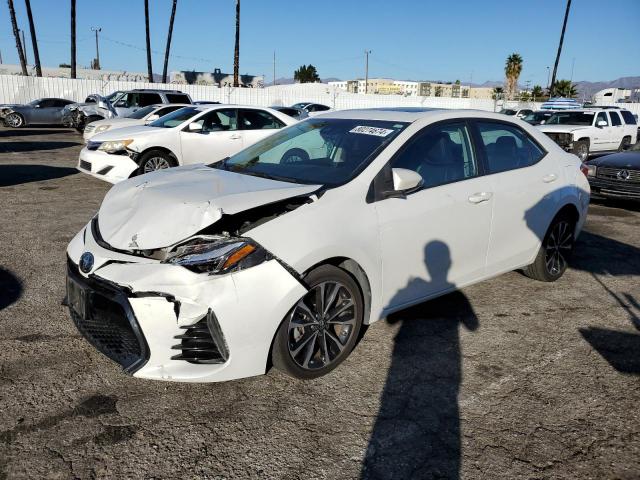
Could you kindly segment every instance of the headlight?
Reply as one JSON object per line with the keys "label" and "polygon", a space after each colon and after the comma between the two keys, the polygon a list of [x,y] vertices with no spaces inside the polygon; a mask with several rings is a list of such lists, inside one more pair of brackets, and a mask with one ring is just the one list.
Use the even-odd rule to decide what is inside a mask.
{"label": "headlight", "polygon": [[263,262],[267,259],[267,253],[262,247],[247,239],[230,239],[226,237],[211,237],[201,236],[177,247],[174,252],[170,252],[164,263],[168,263],[182,266],[198,273],[218,274],[248,268]]}
{"label": "headlight", "polygon": [[109,129],[111,125],[100,125],[95,129],[95,133],[97,133],[105,131]]}
{"label": "headlight", "polygon": [[582,162],[581,166],[581,170],[583,174],[587,177],[596,177],[597,171],[597,167],[594,165],[588,165]]}
{"label": "headlight", "polygon": [[103,142],[98,149],[99,150],[104,151],[108,153],[114,153],[124,151],[127,146],[133,142],[132,138],[127,140],[107,141]]}

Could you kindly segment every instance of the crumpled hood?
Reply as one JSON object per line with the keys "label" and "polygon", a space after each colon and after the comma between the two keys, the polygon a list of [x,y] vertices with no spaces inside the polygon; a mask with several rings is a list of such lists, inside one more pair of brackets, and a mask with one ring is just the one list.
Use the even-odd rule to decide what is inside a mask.
{"label": "crumpled hood", "polygon": [[91,141],[100,142],[116,140],[122,140],[130,138],[135,138],[136,135],[166,132],[166,129],[158,127],[152,127],[145,125],[126,126],[123,128],[116,127],[115,122],[113,128],[98,134],[91,138]]}
{"label": "crumpled hood", "polygon": [[109,131],[112,131],[116,129],[122,129],[126,127],[137,126],[141,126],[145,125],[145,120],[141,119],[137,119],[122,117],[115,117],[115,118],[100,120],[91,122],[96,128],[103,125],[109,125],[110,127]]}
{"label": "crumpled hood", "polygon": [[561,125],[551,125],[546,124],[542,125],[537,126],[542,132],[547,133],[570,133],[575,131],[582,130],[590,127],[586,126]]}
{"label": "crumpled hood", "polygon": [[223,214],[234,214],[255,207],[299,195],[308,194],[318,189],[319,185],[306,185],[277,181],[215,169],[201,164],[158,171],[118,183],[106,195],[99,211],[98,223],[102,238],[113,247],[119,249],[154,249],[167,247],[187,238],[218,221]]}

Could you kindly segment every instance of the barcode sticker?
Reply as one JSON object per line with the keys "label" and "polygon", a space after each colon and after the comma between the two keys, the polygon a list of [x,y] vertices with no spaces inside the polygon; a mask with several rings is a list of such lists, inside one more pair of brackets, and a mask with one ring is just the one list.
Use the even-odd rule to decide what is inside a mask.
{"label": "barcode sticker", "polygon": [[384,137],[385,137],[395,130],[382,128],[367,126],[355,126],[349,133],[354,133]]}

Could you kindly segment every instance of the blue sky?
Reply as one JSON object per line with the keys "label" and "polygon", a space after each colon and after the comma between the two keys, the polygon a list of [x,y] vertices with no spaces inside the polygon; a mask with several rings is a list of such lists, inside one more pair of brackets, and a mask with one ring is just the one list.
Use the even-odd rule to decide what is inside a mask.
{"label": "blue sky", "polygon": [[[547,66],[553,66],[565,7],[565,0],[458,0],[449,2],[425,0],[314,0],[242,0],[240,73],[265,74],[267,82],[272,80],[272,57],[275,49],[277,60],[277,77],[291,77],[295,68],[304,63],[314,63],[322,77],[354,78],[364,76],[364,49],[370,49],[370,76],[386,76],[401,79],[422,79],[481,83],[488,80],[503,80],[504,59],[512,52],[519,52],[525,61],[520,83],[547,85]],[[640,75],[640,0],[573,0],[558,77],[569,79],[574,58],[573,80],[611,80],[624,76]],[[96,48],[90,26],[102,26],[100,47],[102,68],[146,72],[143,0],[77,0],[78,65],[88,66]],[[234,31],[234,0],[179,0],[176,17],[169,70],[189,69],[209,71],[216,67],[232,71]],[[43,66],[54,66],[69,61],[69,0],[31,0]],[[152,49],[164,53],[171,0],[150,0]],[[0,2],[0,49],[4,63],[18,63],[6,2]],[[23,0],[14,0],[20,27],[26,29],[28,49],[30,44]],[[163,54],[153,54],[154,72],[161,72]],[[29,62],[33,62],[33,53],[28,51]]]}

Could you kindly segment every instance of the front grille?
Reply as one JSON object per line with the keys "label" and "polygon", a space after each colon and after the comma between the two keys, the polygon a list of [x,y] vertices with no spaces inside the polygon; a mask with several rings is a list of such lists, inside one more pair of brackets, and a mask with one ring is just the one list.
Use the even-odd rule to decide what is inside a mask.
{"label": "front grille", "polygon": [[[620,168],[601,167],[597,167],[596,174],[597,177],[610,180],[614,180],[623,182],[640,183],[640,170],[635,170]],[[628,174],[628,179],[623,178]],[[626,174],[623,172],[627,172]]]}
{"label": "front grille", "polygon": [[185,333],[175,336],[175,339],[180,340],[179,344],[172,346],[172,349],[181,351],[181,353],[171,357],[172,360],[183,360],[190,363],[203,364],[220,364],[225,363],[229,356],[228,349],[218,322],[213,312],[210,309],[207,315],[194,325],[179,327],[185,329]]}
{"label": "front grille", "polygon": [[568,146],[570,143],[570,139],[571,137],[564,133],[553,133],[549,132],[549,133],[545,132],[546,135],[552,140],[559,145],[559,146],[564,147]]}
{"label": "front grille", "polygon": [[91,163],[84,160],[80,160],[80,168],[85,169],[83,170],[91,171]]}
{"label": "front grille", "polygon": [[86,293],[86,315],[81,315],[70,306],[69,308],[72,319],[81,334],[97,349],[109,358],[121,365],[127,372],[132,373],[142,367],[148,359],[148,349],[132,310],[125,292],[112,285],[92,277],[86,279],[79,274],[75,265],[69,260],[68,273],[70,279],[83,288]]}

